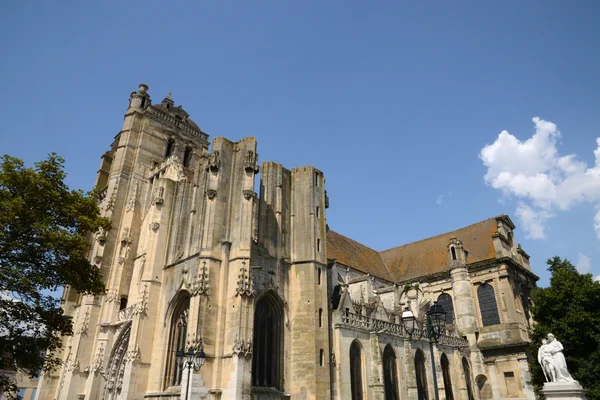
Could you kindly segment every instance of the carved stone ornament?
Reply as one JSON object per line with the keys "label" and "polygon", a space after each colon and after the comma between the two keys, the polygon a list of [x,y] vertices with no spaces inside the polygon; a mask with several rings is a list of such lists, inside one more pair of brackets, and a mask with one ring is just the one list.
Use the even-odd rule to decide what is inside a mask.
{"label": "carved stone ornament", "polygon": [[139,360],[140,356],[140,353],[139,346],[136,345],[135,349],[131,350],[129,350],[125,353],[124,360],[125,363],[133,363]]}
{"label": "carved stone ornament", "polygon": [[77,360],[69,362],[67,366],[67,371],[71,372],[72,371],[76,371],[80,369],[80,362],[78,358]]}
{"label": "carved stone ornament", "polygon": [[236,291],[236,296],[238,295],[242,296],[251,297],[253,296],[252,280],[249,271],[246,266],[245,260],[240,268],[240,271],[238,277]]}
{"label": "carved stone ornament", "polygon": [[161,225],[157,222],[153,222],[149,224],[149,228],[154,232],[157,232],[160,226]]}
{"label": "carved stone ornament", "polygon": [[213,189],[207,189],[206,192],[206,196],[209,198],[207,199],[213,200],[217,195],[217,191]]}
{"label": "carved stone ornament", "polygon": [[118,291],[115,289],[108,289],[104,298],[104,302],[118,302],[119,300]]}
{"label": "carved stone ornament", "polygon": [[131,329],[131,325],[128,325],[118,338],[114,345],[113,350],[107,365],[106,370],[103,375],[106,381],[102,400],[116,399],[120,395],[123,384],[124,373],[127,362],[128,348]]}
{"label": "carved stone ornament", "polygon": [[142,314],[146,314],[148,306],[148,287],[147,282],[139,293],[137,298],[141,300],[134,304],[133,314],[135,315]]}
{"label": "carved stone ornament", "polygon": [[234,343],[232,349],[234,354],[238,355],[239,358],[239,356],[250,357],[252,356],[252,352],[253,346],[252,340],[249,339],[237,338]]}
{"label": "carved stone ornament", "polygon": [[105,207],[105,211],[111,211],[113,210],[116,198],[117,190],[120,180],[121,179],[117,177],[112,187],[112,190]]}
{"label": "carved stone ornament", "polygon": [[95,373],[99,371],[101,372],[102,363],[103,363],[104,354],[105,346],[105,342],[101,342],[94,357],[90,366],[90,370]]}
{"label": "carved stone ornament", "polygon": [[257,165],[258,159],[258,154],[257,154],[251,150],[247,150],[245,162],[245,171],[248,173],[255,173],[255,174],[259,172]]}
{"label": "carved stone ornament", "polygon": [[157,205],[162,205],[164,202],[164,187],[159,187],[155,189],[154,193],[154,197],[152,203],[152,204]]}
{"label": "carved stone ornament", "polygon": [[133,235],[131,229],[128,227],[124,227],[121,236],[121,243],[129,245],[130,244],[133,242]]}
{"label": "carved stone ornament", "polygon": [[106,242],[107,236],[106,232],[104,228],[100,228],[98,232],[97,231],[97,235],[96,239],[98,243],[102,246],[104,246],[105,242]]}
{"label": "carved stone ornament", "polygon": [[130,212],[134,211],[135,208],[136,198],[137,200],[138,184],[134,182],[133,187],[127,204],[126,211]]}
{"label": "carved stone ornament", "polygon": [[244,189],[243,192],[244,198],[247,200],[251,200],[252,198],[256,198],[257,195],[256,194],[253,190],[248,189]]}
{"label": "carved stone ornament", "polygon": [[191,296],[204,295],[208,295],[209,283],[209,276],[208,269],[206,265],[206,260],[203,260],[198,275],[192,283],[191,286]]}
{"label": "carved stone ornament", "polygon": [[207,166],[207,170],[209,170],[214,173],[218,172],[218,170],[220,166],[221,161],[220,160],[220,153],[218,150],[214,150],[209,156],[208,164]]}
{"label": "carved stone ornament", "polygon": [[133,304],[119,311],[117,315],[117,320],[118,322],[123,321],[127,321],[132,319],[136,305],[134,304]]}
{"label": "carved stone ornament", "polygon": [[89,324],[90,316],[89,309],[86,307],[84,312],[83,313],[80,307],[80,312],[78,320],[76,324],[75,325],[74,333],[77,334],[81,334],[87,332]]}

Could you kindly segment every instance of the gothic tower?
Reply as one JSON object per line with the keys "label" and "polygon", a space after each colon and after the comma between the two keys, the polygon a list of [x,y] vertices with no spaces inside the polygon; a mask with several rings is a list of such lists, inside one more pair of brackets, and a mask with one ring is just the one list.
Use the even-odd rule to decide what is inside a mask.
{"label": "gothic tower", "polygon": [[53,374],[44,376],[41,383],[40,398],[74,399],[85,394],[86,399],[109,399],[121,392],[123,398],[129,398],[127,393],[138,392],[147,380],[158,313],[161,288],[164,284],[163,267],[189,255],[192,250],[190,238],[198,234],[197,220],[190,218],[190,213],[201,206],[198,193],[205,177],[204,169],[208,156],[208,135],[200,130],[181,106],[176,106],[169,95],[160,104],[152,105],[147,86],[142,84],[137,92],[131,93],[122,129],[116,136],[109,150],[103,154],[95,185],[101,192],[100,208],[103,215],[111,219],[112,227],[108,232],[99,232],[93,237],[92,262],[101,270],[107,290],[104,296],[83,296],[66,288],[63,297],[65,311],[74,317],[74,335],[66,340],[63,347],[63,368]]}
{"label": "gothic tower", "polygon": [[[96,400],[145,398],[178,399],[184,390],[194,397],[250,399],[254,395],[273,399],[297,394],[310,398],[329,397],[329,375],[322,372],[329,357],[326,269],[325,194],[323,173],[309,166],[288,170],[272,162],[264,163],[260,197],[254,192],[258,158],[255,138],[249,136],[235,143],[223,138],[214,139],[209,153],[208,137],[168,95],[160,104],[152,104],[146,85],[142,85],[131,95],[123,126],[108,151],[103,154],[95,185],[101,190],[101,214],[112,219],[111,230],[94,234],[90,259],[101,271],[107,288],[104,296],[82,296],[66,288],[63,309],[75,318],[75,336],[65,339],[62,369],[42,378],[39,399],[83,399]],[[176,351],[191,348],[204,351],[207,360],[200,371],[184,371],[176,359]]]}

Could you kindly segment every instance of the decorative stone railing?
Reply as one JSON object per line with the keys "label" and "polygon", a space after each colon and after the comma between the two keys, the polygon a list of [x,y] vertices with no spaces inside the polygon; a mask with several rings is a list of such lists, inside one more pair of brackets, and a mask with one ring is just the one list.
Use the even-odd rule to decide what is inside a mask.
{"label": "decorative stone railing", "polygon": [[[408,337],[402,325],[346,311],[338,311],[337,323],[344,326],[360,328],[370,331],[374,331],[378,333],[386,333],[404,337]],[[468,347],[469,345],[467,340],[463,338],[444,334],[443,334],[438,338],[437,342],[444,345],[448,345],[454,347]],[[418,328],[413,331],[413,338],[422,338],[427,339],[427,336],[423,330]]]}
{"label": "decorative stone railing", "polygon": [[468,340],[464,339],[465,338],[441,334],[438,340],[439,343],[455,347],[467,347],[468,349],[469,345]]}
{"label": "decorative stone railing", "polygon": [[354,313],[343,311],[339,313],[338,322],[344,325],[346,325],[366,329],[372,331],[380,331],[384,330],[387,332],[401,336],[404,336],[404,331],[402,325],[397,324],[382,320],[377,319]]}
{"label": "decorative stone railing", "polygon": [[179,120],[171,115],[156,108],[152,107],[148,107],[147,111],[151,114],[168,123],[173,126],[178,128],[184,132],[192,136],[200,139],[206,141],[208,140],[208,135],[197,129],[195,129],[187,124],[183,121]]}

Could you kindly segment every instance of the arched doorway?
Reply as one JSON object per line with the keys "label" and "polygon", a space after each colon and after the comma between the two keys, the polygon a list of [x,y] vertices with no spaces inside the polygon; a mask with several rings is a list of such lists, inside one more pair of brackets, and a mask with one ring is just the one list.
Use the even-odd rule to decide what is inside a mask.
{"label": "arched doorway", "polygon": [[474,398],[472,386],[470,367],[468,362],[466,358],[464,356],[462,359],[463,372],[465,377],[465,382],[467,390],[468,398],[468,400],[475,400]]}
{"label": "arched doorway", "polygon": [[479,399],[482,400],[489,400],[493,398],[491,387],[487,378],[485,375],[478,375],[475,380],[476,382],[479,394]]}
{"label": "arched doorway", "polygon": [[121,392],[125,367],[124,359],[129,343],[131,328],[131,322],[128,322],[119,335],[115,342],[106,368],[106,372],[104,376],[106,380],[104,391],[103,400],[110,400],[117,399]]}
{"label": "arched doorway", "polygon": [[396,356],[394,351],[390,345],[387,345],[384,350],[383,357],[383,370],[384,374],[385,394],[385,400],[399,400],[398,391],[398,386]]}
{"label": "arched doorway", "polygon": [[446,400],[454,400],[451,380],[449,360],[445,354],[442,354],[441,359],[441,363],[443,379],[444,388]]}
{"label": "arched doorway", "polygon": [[253,353],[252,362],[252,385],[255,387],[271,387],[283,392],[283,342],[284,338],[283,325],[283,303],[277,294],[272,291],[268,291],[256,301],[254,315]]}
{"label": "arched doorway", "polygon": [[352,400],[363,400],[362,375],[362,363],[361,348],[359,343],[355,339],[352,343],[350,347],[350,374],[351,390]]}
{"label": "arched doorway", "polygon": [[427,379],[424,354],[422,350],[418,349],[415,355],[415,366],[416,380],[418,395],[418,400],[428,400],[428,390]]}

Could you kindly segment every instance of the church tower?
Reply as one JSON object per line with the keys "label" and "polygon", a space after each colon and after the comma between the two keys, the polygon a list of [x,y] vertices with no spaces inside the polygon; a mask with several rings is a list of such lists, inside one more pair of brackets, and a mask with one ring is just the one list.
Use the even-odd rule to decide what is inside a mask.
{"label": "church tower", "polygon": [[[278,399],[290,396],[329,398],[330,387],[328,363],[330,350],[328,318],[326,234],[324,175],[312,166],[289,170],[274,162],[263,163],[259,197],[255,190],[256,175],[259,171],[256,139],[248,136],[237,142],[215,137],[209,153],[208,137],[169,95],[158,104],[152,104],[146,84],[131,94],[123,126],[108,151],[103,154],[95,185],[101,192],[100,211],[113,222],[110,230],[94,234],[90,260],[101,270],[107,292],[101,296],[82,296],[66,287],[63,307],[74,318],[75,334],[64,341],[62,369],[42,377],[39,399],[75,399],[104,400],[155,398],[175,400],[188,391],[190,398]],[[205,365],[198,371],[186,371],[176,360],[177,351],[192,348],[205,353]]]}
{"label": "church tower", "polygon": [[196,204],[208,156],[208,137],[189,117],[188,113],[168,96],[160,104],[152,105],[147,85],[141,84],[138,91],[131,93],[122,129],[116,136],[109,150],[103,154],[96,180],[96,188],[101,191],[101,214],[111,219],[112,225],[108,232],[97,232],[93,239],[91,261],[101,270],[106,288],[105,296],[82,296],[66,287],[63,297],[65,312],[73,316],[74,336],[64,339],[62,369],[42,378],[40,398],[73,399],[109,399],[119,393],[122,398],[133,398],[127,393],[139,392],[148,375],[163,276],[163,265],[188,256],[191,250],[190,239],[199,229],[191,215],[200,205]]}

